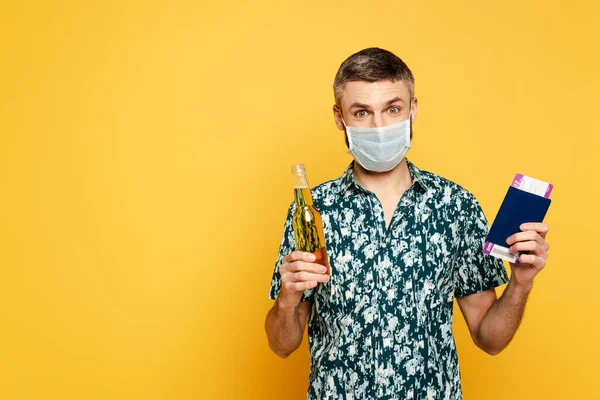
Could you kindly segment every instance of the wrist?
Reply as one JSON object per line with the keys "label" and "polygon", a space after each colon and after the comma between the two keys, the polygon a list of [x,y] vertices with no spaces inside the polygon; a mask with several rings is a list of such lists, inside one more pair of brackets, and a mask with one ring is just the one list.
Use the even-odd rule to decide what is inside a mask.
{"label": "wrist", "polygon": [[292,311],[298,308],[298,304],[291,301],[284,296],[279,295],[276,301],[277,305],[277,308],[282,311]]}
{"label": "wrist", "polygon": [[532,290],[533,286],[533,281],[524,282],[520,282],[512,275],[509,284],[512,288],[513,290],[518,292],[521,293],[527,294]]}

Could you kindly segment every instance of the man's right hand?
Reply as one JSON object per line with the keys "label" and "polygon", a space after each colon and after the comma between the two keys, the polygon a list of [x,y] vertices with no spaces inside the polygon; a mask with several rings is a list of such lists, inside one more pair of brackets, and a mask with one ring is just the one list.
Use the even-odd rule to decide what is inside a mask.
{"label": "man's right hand", "polygon": [[305,290],[316,287],[319,282],[328,282],[330,277],[326,274],[327,268],[320,264],[314,263],[316,257],[311,253],[295,251],[284,257],[282,265],[278,268],[281,278],[281,289],[278,297],[279,307],[297,307]]}

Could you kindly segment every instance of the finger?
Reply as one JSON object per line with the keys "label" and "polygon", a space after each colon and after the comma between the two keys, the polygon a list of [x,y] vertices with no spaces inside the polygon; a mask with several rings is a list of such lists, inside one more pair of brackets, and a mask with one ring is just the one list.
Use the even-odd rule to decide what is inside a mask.
{"label": "finger", "polygon": [[509,248],[510,253],[525,252],[533,252],[533,254],[540,256],[545,256],[545,248],[536,241],[529,241],[525,242],[520,242],[516,243]]}
{"label": "finger", "polygon": [[330,279],[329,275],[318,273],[312,273],[304,271],[301,271],[296,273],[290,274],[289,279],[294,282],[304,282],[309,281],[326,282]]}
{"label": "finger", "polygon": [[523,254],[519,256],[518,261],[519,259],[519,264],[530,264],[536,267],[536,268],[543,269],[545,265],[545,260],[542,258],[535,255]]}
{"label": "finger", "polygon": [[549,230],[549,226],[547,224],[541,223],[525,223],[520,226],[521,231],[535,231],[544,239]]}
{"label": "finger", "polygon": [[297,272],[304,271],[318,274],[322,274],[327,271],[326,267],[320,264],[314,263],[309,263],[301,261],[296,261],[286,264],[285,270],[291,272]]}
{"label": "finger", "polygon": [[285,290],[293,292],[300,292],[316,287],[318,283],[317,281],[305,281],[303,282],[289,282],[285,284]]}
{"label": "finger", "polygon": [[283,262],[286,263],[290,263],[294,261],[299,261],[312,262],[316,260],[316,256],[314,254],[306,252],[297,251],[293,251],[293,252],[284,257]]}
{"label": "finger", "polygon": [[511,245],[519,242],[534,241],[541,245],[539,246],[544,246],[545,240],[540,236],[538,232],[534,231],[527,231],[525,232],[521,232],[510,236],[507,240],[507,244]]}
{"label": "finger", "polygon": [[524,232],[516,233],[508,238],[505,242],[510,245],[521,242],[532,241],[536,242],[546,251],[550,250],[550,246],[544,238],[540,236],[540,234],[535,231],[528,231]]}

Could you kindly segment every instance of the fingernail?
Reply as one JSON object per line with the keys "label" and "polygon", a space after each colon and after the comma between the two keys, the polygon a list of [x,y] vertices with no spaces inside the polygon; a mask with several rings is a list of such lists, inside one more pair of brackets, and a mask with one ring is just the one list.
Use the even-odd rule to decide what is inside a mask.
{"label": "fingernail", "polygon": [[525,230],[527,229],[527,225],[526,224],[522,224],[520,227],[521,230]]}
{"label": "fingernail", "polygon": [[325,273],[327,270],[327,268],[323,266],[322,265],[319,269],[319,270],[321,273]]}
{"label": "fingernail", "polygon": [[313,254],[311,254],[310,253],[309,258],[311,261],[315,261],[316,260],[316,256]]}
{"label": "fingernail", "polygon": [[506,241],[507,244],[511,244],[511,238],[508,238]]}

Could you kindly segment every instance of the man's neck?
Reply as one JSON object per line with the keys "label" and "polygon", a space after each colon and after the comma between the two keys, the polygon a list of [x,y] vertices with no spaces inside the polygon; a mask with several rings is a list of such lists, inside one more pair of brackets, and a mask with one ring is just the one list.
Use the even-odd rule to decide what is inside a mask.
{"label": "man's neck", "polygon": [[358,184],[368,190],[374,193],[379,197],[401,196],[412,184],[412,178],[405,157],[393,170],[386,172],[374,172],[366,170],[355,161],[353,170],[355,179]]}

